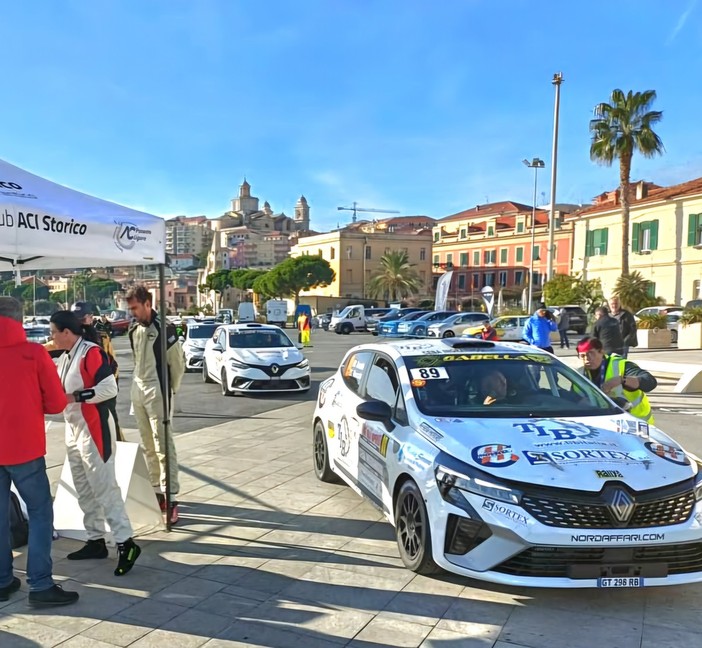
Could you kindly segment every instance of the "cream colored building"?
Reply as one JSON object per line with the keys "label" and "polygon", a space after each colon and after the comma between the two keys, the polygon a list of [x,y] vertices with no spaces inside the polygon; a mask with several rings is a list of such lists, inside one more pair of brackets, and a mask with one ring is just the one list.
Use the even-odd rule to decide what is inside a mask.
{"label": "cream colored building", "polygon": [[291,251],[291,256],[318,255],[327,260],[334,271],[336,278],[332,284],[301,293],[301,296],[325,296],[347,298],[370,299],[367,289],[369,281],[381,268],[380,259],[386,252],[401,250],[407,251],[409,262],[417,273],[423,286],[422,297],[431,293],[432,272],[431,257],[431,228],[435,220],[425,216],[408,216],[387,219],[380,221],[359,221],[341,229],[326,233],[300,238]]}
{"label": "cream colored building", "polygon": [[[630,239],[629,268],[631,272],[636,271],[651,282],[651,294],[664,299],[666,303],[684,305],[688,300],[702,298],[702,177],[677,185],[663,188],[643,181],[632,185],[630,216]],[[597,197],[593,205],[572,216],[574,225],[573,272],[582,272],[585,279],[601,278],[604,295],[610,296],[621,273],[621,207],[619,189]]]}

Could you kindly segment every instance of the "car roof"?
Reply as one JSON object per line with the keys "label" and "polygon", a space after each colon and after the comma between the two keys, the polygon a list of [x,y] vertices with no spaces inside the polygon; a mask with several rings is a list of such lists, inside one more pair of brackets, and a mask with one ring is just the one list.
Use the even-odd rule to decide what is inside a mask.
{"label": "car roof", "polygon": [[524,354],[545,356],[551,358],[550,354],[540,349],[519,343],[485,341],[477,339],[453,337],[434,340],[428,338],[417,340],[396,340],[383,343],[370,343],[357,346],[349,351],[369,350],[390,354],[393,358],[438,355],[444,355],[448,353],[479,354],[483,353],[517,355]]}
{"label": "car roof", "polygon": [[251,322],[246,323],[242,323],[222,325],[221,328],[223,328],[229,333],[234,333],[245,330],[277,331],[282,331],[282,329],[275,325]]}

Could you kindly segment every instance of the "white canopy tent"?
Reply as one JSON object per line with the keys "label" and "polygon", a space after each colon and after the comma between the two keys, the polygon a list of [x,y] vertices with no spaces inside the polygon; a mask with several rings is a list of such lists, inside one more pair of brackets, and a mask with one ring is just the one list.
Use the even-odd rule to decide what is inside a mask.
{"label": "white canopy tent", "polygon": [[[73,190],[35,175],[0,159],[0,271],[27,271],[45,269],[99,267],[156,264],[160,265],[160,314],[165,317],[165,223],[163,219]],[[170,404],[167,366],[164,361],[162,375],[164,390],[164,425],[166,434],[170,434]],[[166,335],[161,335],[162,357],[166,357]]]}

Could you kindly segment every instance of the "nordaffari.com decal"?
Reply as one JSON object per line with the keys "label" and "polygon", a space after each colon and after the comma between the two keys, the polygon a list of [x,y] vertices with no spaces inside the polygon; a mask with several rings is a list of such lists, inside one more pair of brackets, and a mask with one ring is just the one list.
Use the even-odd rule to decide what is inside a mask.
{"label": "nordaffari.com decal", "polygon": [[492,444],[479,446],[472,449],[471,454],[474,461],[482,466],[489,467],[504,467],[509,466],[515,463],[519,460],[519,456],[514,452],[511,446],[507,444],[494,443]]}

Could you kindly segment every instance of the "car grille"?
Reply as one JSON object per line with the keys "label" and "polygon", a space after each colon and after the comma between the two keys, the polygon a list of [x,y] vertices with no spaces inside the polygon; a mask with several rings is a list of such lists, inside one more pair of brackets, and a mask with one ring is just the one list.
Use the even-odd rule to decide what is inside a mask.
{"label": "car grille", "polygon": [[[247,363],[248,367],[260,370],[272,377],[278,377],[283,375],[287,370],[292,368],[298,366],[299,363],[288,364],[286,365],[274,363],[270,365],[256,365]],[[277,371],[273,371],[272,367],[276,366],[278,369]]]}
{"label": "car grille", "polygon": [[608,568],[629,568],[642,575],[651,577],[691,573],[702,570],[702,543],[681,543],[668,545],[652,545],[628,547],[577,547],[543,546],[529,548],[497,566],[493,570],[501,573],[519,576],[543,577],[596,578],[601,575],[605,575]]}
{"label": "car grille", "polygon": [[[612,481],[599,493],[592,494],[562,489],[543,489],[526,492],[522,497],[521,502],[522,507],[541,523],[548,526],[567,528],[650,528],[684,523],[688,520],[695,506],[695,501],[692,481],[688,480],[681,483],[647,492],[634,492]],[[615,513],[609,502],[608,496],[614,488],[619,488],[628,494],[633,503],[633,512],[625,523],[615,518]]]}
{"label": "car grille", "polygon": [[241,389],[252,392],[259,391],[284,391],[299,390],[308,388],[310,383],[308,377],[292,380],[274,380],[270,381],[266,380],[252,380],[245,378],[235,378],[232,384],[232,389]]}

